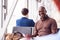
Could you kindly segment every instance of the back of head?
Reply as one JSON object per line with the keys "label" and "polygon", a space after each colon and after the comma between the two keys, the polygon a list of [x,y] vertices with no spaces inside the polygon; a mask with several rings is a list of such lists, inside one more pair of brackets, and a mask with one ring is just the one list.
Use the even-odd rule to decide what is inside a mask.
{"label": "back of head", "polygon": [[23,8],[22,10],[22,14],[25,15],[27,15],[29,11],[28,10],[27,8]]}

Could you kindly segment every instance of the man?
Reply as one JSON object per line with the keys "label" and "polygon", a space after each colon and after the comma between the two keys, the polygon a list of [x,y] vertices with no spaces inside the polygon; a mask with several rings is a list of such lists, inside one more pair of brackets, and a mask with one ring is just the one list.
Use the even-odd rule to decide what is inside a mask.
{"label": "man", "polygon": [[46,7],[41,6],[39,10],[39,12],[40,20],[36,22],[33,34],[32,36],[34,37],[37,36],[42,36],[46,35],[53,34],[57,33],[57,25],[55,20],[47,16],[46,12],[47,12],[45,8]]}
{"label": "man", "polygon": [[35,23],[34,22],[32,19],[28,19],[28,12],[29,12],[27,8],[23,8],[22,11],[22,15],[25,17],[21,17],[23,18],[17,20],[16,22],[16,26],[24,26],[29,27],[33,27]]}
{"label": "man", "polygon": [[5,40],[12,40],[13,39],[13,35],[14,34],[8,33],[6,34],[5,35]]}
{"label": "man", "polygon": [[13,40],[21,40],[19,39],[23,38],[23,34],[19,32],[15,32],[13,36]]}
{"label": "man", "polygon": [[[26,35],[28,39],[32,37],[34,38],[31,40],[59,40],[60,37],[58,36],[57,29],[57,25],[55,20],[47,16],[46,12],[47,12],[45,8],[46,7],[41,6],[39,10],[40,20],[37,21],[34,27],[34,30],[33,35]],[[56,34],[55,35],[55,33],[56,33]],[[50,35],[49,36],[49,34],[50,34]]]}

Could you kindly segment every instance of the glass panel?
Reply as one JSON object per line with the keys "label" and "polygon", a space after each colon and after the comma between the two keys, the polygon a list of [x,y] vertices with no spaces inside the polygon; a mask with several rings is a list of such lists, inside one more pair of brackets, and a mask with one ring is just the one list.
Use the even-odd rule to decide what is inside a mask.
{"label": "glass panel", "polygon": [[[10,21],[8,25],[7,30],[8,33],[12,32],[13,27],[16,26],[16,20],[21,18],[22,17],[21,12],[22,8],[27,8],[27,0],[8,0],[8,14],[13,13],[11,16]],[[16,5],[15,6],[15,4],[16,4]],[[15,8],[14,9],[14,7],[15,7]],[[13,10],[14,10],[14,11],[13,12]]]}

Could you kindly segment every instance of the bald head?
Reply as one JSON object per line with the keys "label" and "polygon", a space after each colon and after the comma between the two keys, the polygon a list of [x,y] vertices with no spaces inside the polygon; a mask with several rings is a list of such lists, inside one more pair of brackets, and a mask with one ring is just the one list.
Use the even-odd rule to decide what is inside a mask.
{"label": "bald head", "polygon": [[42,20],[44,20],[46,16],[46,12],[47,12],[45,8],[46,7],[41,6],[39,9],[39,14]]}
{"label": "bald head", "polygon": [[46,7],[41,6],[39,9],[39,11],[41,11],[45,13],[47,12],[45,8]]}

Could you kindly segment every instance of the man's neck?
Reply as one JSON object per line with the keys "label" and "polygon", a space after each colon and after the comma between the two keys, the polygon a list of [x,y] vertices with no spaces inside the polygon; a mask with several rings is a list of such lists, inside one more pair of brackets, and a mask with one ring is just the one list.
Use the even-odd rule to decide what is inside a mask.
{"label": "man's neck", "polygon": [[24,15],[26,16],[22,16],[28,18],[28,15]]}
{"label": "man's neck", "polygon": [[47,15],[43,18],[40,19],[43,21],[44,21],[48,18],[49,18]]}

